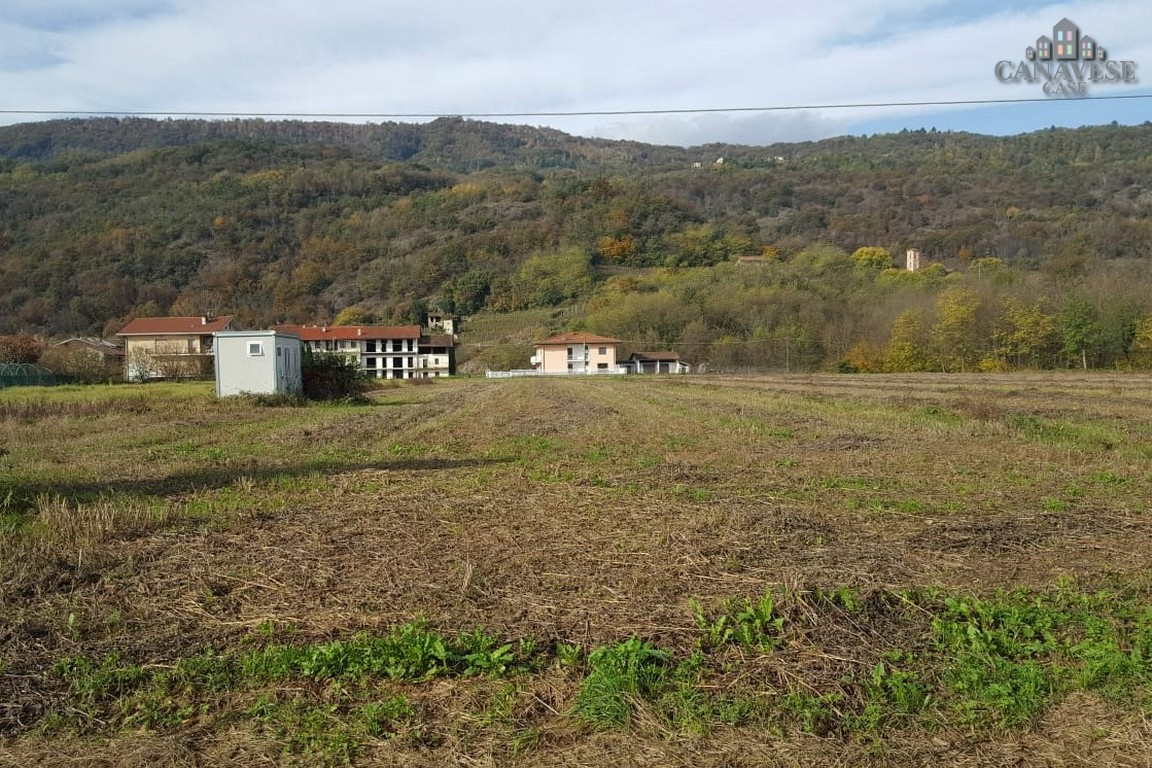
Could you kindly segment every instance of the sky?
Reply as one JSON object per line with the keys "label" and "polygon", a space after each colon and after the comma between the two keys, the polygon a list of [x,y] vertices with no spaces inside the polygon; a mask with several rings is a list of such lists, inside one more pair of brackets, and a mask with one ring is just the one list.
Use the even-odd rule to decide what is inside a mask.
{"label": "sky", "polygon": [[[719,142],[758,145],[931,128],[1003,135],[1059,126],[1141,123],[1152,118],[1152,4],[1147,0],[1103,0],[1066,2],[966,0],[812,0],[784,3],[773,0],[665,0],[661,4],[634,0],[327,0],[5,0],[0,8],[0,124],[102,114],[343,120],[348,122],[423,121],[441,115],[459,115],[497,122],[552,127],[576,135],[690,146]],[[1040,82],[1003,82],[996,77],[997,63],[1007,60],[1015,72],[1030,47],[1065,17],[1104,48],[1111,63],[1133,62],[1134,82],[1089,82],[1086,97],[1047,96]],[[1006,102],[1018,103],[926,105],[930,102]]]}

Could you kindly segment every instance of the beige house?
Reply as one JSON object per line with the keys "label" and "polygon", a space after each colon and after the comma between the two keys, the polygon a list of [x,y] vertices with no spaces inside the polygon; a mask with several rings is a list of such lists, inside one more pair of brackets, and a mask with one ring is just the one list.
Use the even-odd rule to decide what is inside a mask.
{"label": "beige house", "polygon": [[571,332],[558,335],[537,343],[531,362],[536,372],[543,374],[616,374],[627,372],[617,364],[617,348],[621,341],[584,332]]}
{"label": "beige house", "polygon": [[213,374],[213,334],[221,331],[234,330],[233,318],[229,316],[216,317],[202,316],[198,317],[158,317],[133,319],[116,335],[125,341],[125,378],[130,381],[141,381],[166,378],[210,378]]}

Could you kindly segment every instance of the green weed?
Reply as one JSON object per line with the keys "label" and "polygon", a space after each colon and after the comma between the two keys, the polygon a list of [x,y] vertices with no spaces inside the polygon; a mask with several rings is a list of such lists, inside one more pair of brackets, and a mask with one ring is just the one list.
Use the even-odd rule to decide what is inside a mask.
{"label": "green weed", "polygon": [[779,708],[781,712],[795,720],[804,732],[823,736],[835,731],[843,719],[843,713],[837,705],[842,701],[843,695],[837,692],[825,693],[817,693],[805,690],[793,690],[780,699]]}
{"label": "green weed", "polygon": [[416,712],[406,696],[396,695],[384,701],[370,702],[360,706],[355,718],[365,733],[373,738],[390,738],[402,729],[410,726],[416,721]]}
{"label": "green weed", "polygon": [[938,647],[950,655],[943,672],[943,680],[956,697],[952,705],[964,723],[990,722],[1008,726],[1023,725],[1038,714],[1057,690],[1057,681],[1044,661],[1061,647],[1058,635],[1067,618],[1064,613],[1022,593],[1015,593],[995,599],[944,598],[944,610],[931,621],[934,639]]}
{"label": "green weed", "polygon": [[605,728],[624,727],[629,721],[637,701],[652,698],[660,691],[667,675],[670,663],[670,655],[649,642],[634,636],[616,645],[598,648],[590,653],[588,659],[589,673],[582,683],[576,696],[575,709],[578,716],[597,727]]}
{"label": "green weed", "polygon": [[426,456],[431,452],[430,448],[421,445],[393,443],[388,448],[389,455],[400,458],[415,459],[422,458]]}
{"label": "green weed", "polygon": [[[887,663],[881,662],[873,667],[870,677],[861,684],[864,700],[864,708],[860,714],[846,718],[846,723],[851,729],[872,731],[907,722],[924,710],[931,700],[929,689],[916,672],[897,668],[893,659]],[[910,663],[915,661],[914,657],[907,657]],[[898,658],[903,654],[894,654]]]}
{"label": "green weed", "polygon": [[704,648],[714,648],[731,643],[759,652],[768,652],[777,647],[782,640],[785,618],[777,612],[774,597],[769,591],[755,601],[746,598],[742,601],[728,601],[717,615],[709,616],[695,600],[690,603],[696,624],[704,633],[699,644]]}
{"label": "green weed", "polygon": [[457,640],[462,667],[462,674],[467,675],[481,674],[495,676],[503,675],[515,661],[516,657],[512,643],[502,643],[497,639],[485,633],[482,627],[477,627],[473,632],[459,636]]}
{"label": "green weed", "polygon": [[827,588],[818,588],[812,591],[812,601],[818,605],[827,605],[836,607],[848,613],[857,613],[863,609],[863,601],[858,589],[846,586]]}

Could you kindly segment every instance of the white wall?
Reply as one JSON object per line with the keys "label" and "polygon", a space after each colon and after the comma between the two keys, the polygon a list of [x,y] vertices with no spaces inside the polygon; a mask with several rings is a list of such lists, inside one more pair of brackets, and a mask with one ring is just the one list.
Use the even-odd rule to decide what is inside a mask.
{"label": "white wall", "polygon": [[222,397],[244,394],[270,394],[299,392],[301,388],[301,344],[297,337],[266,331],[256,332],[224,332],[215,334],[216,395]]}

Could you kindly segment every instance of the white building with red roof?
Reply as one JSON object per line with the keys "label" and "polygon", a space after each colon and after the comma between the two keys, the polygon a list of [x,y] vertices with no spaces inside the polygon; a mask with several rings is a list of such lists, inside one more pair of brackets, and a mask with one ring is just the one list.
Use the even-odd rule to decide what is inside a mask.
{"label": "white building with red roof", "polygon": [[431,378],[452,375],[455,371],[454,341],[451,335],[423,336],[418,325],[390,326],[372,326],[278,325],[273,330],[298,335],[304,346],[312,350],[345,354],[358,360],[361,371],[369,377],[392,379]]}

